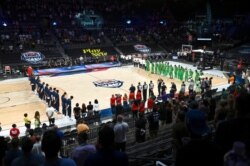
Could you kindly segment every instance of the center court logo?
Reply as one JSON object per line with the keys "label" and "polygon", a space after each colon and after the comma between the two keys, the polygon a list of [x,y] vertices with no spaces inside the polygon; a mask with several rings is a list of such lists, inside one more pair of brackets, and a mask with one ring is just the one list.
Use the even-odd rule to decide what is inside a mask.
{"label": "center court logo", "polygon": [[102,80],[94,81],[93,83],[96,87],[100,87],[113,88],[118,88],[122,86],[123,85],[123,81],[121,81],[113,79],[108,79],[106,80]]}

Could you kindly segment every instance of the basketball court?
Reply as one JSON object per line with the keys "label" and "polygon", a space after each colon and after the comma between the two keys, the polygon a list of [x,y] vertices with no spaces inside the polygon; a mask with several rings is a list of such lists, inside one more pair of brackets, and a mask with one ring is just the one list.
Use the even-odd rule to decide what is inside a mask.
{"label": "basketball court", "polygon": [[[41,81],[49,84],[49,86],[59,88],[60,97],[63,92],[67,92],[68,96],[74,96],[72,103],[72,109],[76,103],[80,103],[80,107],[83,102],[87,105],[91,100],[92,104],[96,98],[99,102],[100,109],[105,109],[110,107],[110,98],[112,94],[120,94],[129,93],[129,89],[131,85],[137,86],[138,82],[145,83],[143,82],[149,83],[151,79],[155,86],[154,91],[157,95],[157,79],[161,78],[165,81],[167,88],[167,92],[169,92],[169,87],[171,86],[171,82],[175,82],[177,86],[177,91],[179,91],[181,82],[180,80],[171,79],[147,72],[142,69],[131,66],[123,66],[119,67],[115,67],[104,70],[95,71],[84,73],[80,73],[68,75],[51,77],[52,76],[40,76]],[[0,135],[8,135],[11,124],[16,123],[21,132],[25,131],[23,118],[23,114],[27,112],[32,122],[32,128],[34,125],[34,117],[35,111],[39,111],[41,116],[42,123],[48,123],[46,115],[46,104],[38,98],[36,94],[32,92],[29,83],[28,78],[23,78],[19,79],[15,79],[2,81],[0,83],[0,120],[3,130]],[[213,77],[213,89],[216,88],[220,90],[227,87],[228,83],[227,79],[221,71],[217,70],[208,70],[204,72],[204,77]],[[76,123],[74,121],[70,120],[61,114],[56,114],[56,124],[61,127]],[[170,61],[170,63],[184,65],[188,68],[193,67],[190,65]],[[117,85],[117,81],[120,87],[112,88],[107,85],[110,83],[115,86]],[[102,83],[97,85],[93,83],[95,82]]]}

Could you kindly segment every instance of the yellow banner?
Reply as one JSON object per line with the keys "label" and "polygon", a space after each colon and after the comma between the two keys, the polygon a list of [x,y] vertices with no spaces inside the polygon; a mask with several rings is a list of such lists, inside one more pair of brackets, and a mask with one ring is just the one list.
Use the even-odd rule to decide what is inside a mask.
{"label": "yellow banner", "polygon": [[103,56],[107,56],[107,52],[105,51],[100,50],[102,49],[83,49],[83,53],[85,54],[89,53],[93,56],[96,57]]}

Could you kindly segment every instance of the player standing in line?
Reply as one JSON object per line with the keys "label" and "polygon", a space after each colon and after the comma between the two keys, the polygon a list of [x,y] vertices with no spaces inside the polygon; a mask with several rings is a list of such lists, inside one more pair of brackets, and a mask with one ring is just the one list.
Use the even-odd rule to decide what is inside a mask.
{"label": "player standing in line", "polygon": [[62,111],[63,115],[66,116],[66,102],[67,98],[66,100],[67,94],[65,91],[64,93],[61,97],[61,101]]}
{"label": "player standing in line", "polygon": [[144,82],[143,87],[143,101],[146,102],[147,98],[147,92],[148,86],[146,82]]}
{"label": "player standing in line", "polygon": [[196,69],[195,71],[195,82],[199,81],[200,77],[199,73]]}
{"label": "player standing in line", "polygon": [[72,104],[73,96],[69,96],[71,97],[68,99],[66,99],[66,111],[68,116],[71,121],[72,119],[71,120],[72,108]]}
{"label": "player standing in line", "polygon": [[187,82],[189,78],[188,72],[189,73],[187,68],[185,68],[184,71],[184,78],[185,82]]}
{"label": "player standing in line", "polygon": [[155,72],[155,63],[153,61],[151,64],[151,73],[154,74]]}
{"label": "player standing in line", "polygon": [[191,79],[195,79],[193,77],[193,70],[191,69],[189,69],[189,76]]}
{"label": "player standing in line", "polygon": [[166,71],[165,75],[168,77],[169,76],[169,72],[170,66],[168,62],[166,64]]}
{"label": "player standing in line", "polygon": [[152,79],[149,84],[149,97],[153,96],[154,94],[153,90],[154,88],[154,82],[153,84]]}
{"label": "player standing in line", "polygon": [[148,71],[149,71],[149,66],[150,62],[147,60],[145,60],[145,70]]}
{"label": "player standing in line", "polygon": [[170,65],[169,68],[169,73],[170,79],[173,79],[174,71],[174,69],[172,65]]}
{"label": "player standing in line", "polygon": [[142,91],[143,87],[140,82],[138,82],[137,89],[137,91]]}
{"label": "player standing in line", "polygon": [[195,92],[198,94],[202,93],[201,92],[201,82],[200,77],[196,82],[195,80],[196,87],[195,88]]}
{"label": "player standing in line", "polygon": [[177,78],[177,73],[178,69],[177,71],[177,67],[178,66],[174,65],[174,78]]}
{"label": "player standing in line", "polygon": [[183,81],[184,81],[184,68],[182,67],[180,67],[180,80]]}
{"label": "player standing in line", "polygon": [[55,98],[54,103],[54,107],[59,115],[60,111],[59,113],[59,90],[56,90],[54,96],[54,100]]}

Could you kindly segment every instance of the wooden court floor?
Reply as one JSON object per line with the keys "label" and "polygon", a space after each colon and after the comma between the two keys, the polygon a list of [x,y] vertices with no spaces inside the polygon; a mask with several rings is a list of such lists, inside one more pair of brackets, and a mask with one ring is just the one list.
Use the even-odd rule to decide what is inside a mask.
{"label": "wooden court floor", "polygon": [[[23,122],[24,114],[25,113],[27,113],[32,122],[32,126],[34,123],[34,117],[35,111],[39,111],[40,113],[41,118],[41,122],[45,122],[49,120],[47,120],[46,111],[46,104],[39,99],[37,95],[34,94],[31,90],[28,79],[23,79],[19,80],[13,80],[9,82],[0,83],[0,121],[2,125],[3,130],[10,129],[13,123],[17,124],[17,126],[24,126],[24,120]],[[56,118],[60,118],[60,115],[56,115]]]}

